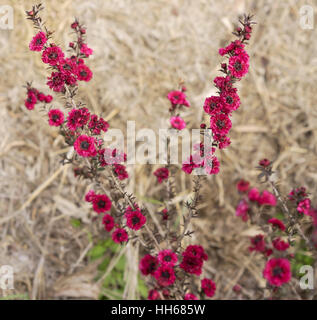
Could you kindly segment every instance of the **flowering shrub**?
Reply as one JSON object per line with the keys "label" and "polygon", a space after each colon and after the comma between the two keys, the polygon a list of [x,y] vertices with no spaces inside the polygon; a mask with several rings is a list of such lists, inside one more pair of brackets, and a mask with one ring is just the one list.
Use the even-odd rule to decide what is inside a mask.
{"label": "flowering shrub", "polygon": [[[221,64],[222,76],[217,76],[213,81],[218,94],[206,98],[202,106],[207,122],[200,125],[205,140],[194,145],[194,152],[182,165],[182,171],[193,176],[193,197],[185,203],[186,212],[182,217],[182,224],[177,221],[177,211],[174,202],[175,175],[177,171],[168,160],[166,165],[153,171],[158,184],[162,184],[166,190],[165,208],[161,210],[159,228],[149,212],[134,195],[127,192],[124,180],[130,178],[125,164],[127,157],[123,150],[107,147],[101,135],[110,128],[109,123],[98,115],[93,114],[82,102],[76,101],[76,95],[81,81],[89,82],[94,75],[85,61],[94,53],[86,42],[86,28],[76,19],[70,26],[76,37],[69,43],[70,55],[57,45],[57,40],[52,38],[52,32],[47,29],[40,16],[43,6],[37,5],[25,13],[37,31],[29,45],[30,50],[41,55],[41,59],[50,72],[46,84],[57,97],[65,99],[63,111],[49,106],[53,99],[51,95],[45,95],[27,83],[27,97],[24,105],[31,111],[38,102],[43,102],[43,106],[47,113],[49,126],[57,127],[70,151],[63,158],[63,162],[73,164],[75,177],[89,180],[95,187],[82,197],[89,203],[96,219],[111,236],[112,241],[121,245],[139,243],[142,247],[142,256],[139,263],[140,272],[145,278],[149,290],[147,299],[178,299],[193,300],[213,297],[217,292],[217,285],[214,280],[206,277],[204,265],[208,258],[205,248],[197,244],[186,245],[184,241],[185,237],[190,237],[193,232],[189,230],[191,219],[198,217],[198,206],[203,178],[201,174],[214,175],[220,172],[220,163],[215,153],[230,146],[229,133],[232,127],[233,112],[240,108],[241,102],[235,84],[245,76],[249,69],[249,56],[246,50],[247,43],[251,36],[253,23],[250,16],[244,16],[234,34],[237,38],[225,47],[219,49],[219,55],[227,60]],[[260,174],[273,190],[259,189],[245,180],[240,180],[236,185],[241,198],[236,208],[236,215],[245,222],[259,226],[262,232],[250,238],[249,253],[261,254],[264,260],[263,275],[272,293],[277,294],[277,289],[289,283],[292,278],[290,259],[293,257],[290,251],[293,239],[298,232],[312,252],[317,245],[317,212],[313,207],[304,187],[295,189],[289,193],[287,204],[282,198],[272,178],[272,163],[265,158],[259,162]],[[181,87],[168,93],[167,98],[170,102],[170,130],[182,131],[187,125],[182,116],[182,111],[190,106],[183,83],[179,83]],[[312,217],[312,229],[310,239],[299,225],[304,216]],[[286,221],[282,221],[274,216],[274,211],[280,206],[284,212]],[[242,289],[237,283],[233,289],[239,293]]]}

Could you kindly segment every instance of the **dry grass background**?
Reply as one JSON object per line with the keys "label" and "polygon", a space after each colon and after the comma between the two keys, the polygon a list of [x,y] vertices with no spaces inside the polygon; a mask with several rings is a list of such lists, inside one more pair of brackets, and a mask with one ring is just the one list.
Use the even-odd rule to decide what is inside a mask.
{"label": "dry grass background", "polygon": [[[242,107],[233,115],[232,146],[220,154],[222,171],[218,176],[209,178],[204,187],[204,201],[201,205],[202,218],[194,220],[197,230],[194,238],[208,248],[210,257],[205,273],[216,280],[218,288],[216,298],[235,298],[231,287],[238,282],[245,286],[245,298],[256,298],[256,287],[264,284],[261,274],[262,262],[247,252],[248,236],[256,232],[253,227],[247,226],[234,216],[234,207],[239,199],[233,183],[242,176],[256,184],[255,167],[259,159],[265,157],[274,159],[282,191],[287,192],[291,186],[306,185],[312,193],[312,199],[316,204],[317,160],[316,155],[317,113],[316,104],[317,58],[317,26],[312,30],[302,30],[299,25],[299,8],[305,4],[312,5],[317,14],[317,1],[235,0],[210,1],[206,0],[120,0],[62,1],[42,1],[46,7],[44,17],[59,43],[65,47],[71,38],[67,28],[75,15],[88,27],[88,43],[95,51],[88,64],[94,72],[93,81],[80,87],[80,96],[93,112],[111,117],[110,126],[124,129],[126,120],[137,120],[137,128],[151,127],[156,130],[166,125],[168,104],[166,93],[176,87],[180,78],[185,80],[192,108],[186,110],[185,118],[190,126],[197,127],[202,118],[203,98],[213,93],[212,80],[216,75],[220,60],[216,50],[232,39],[231,32],[239,14],[246,12],[255,13],[257,24],[248,51],[251,58],[249,75],[239,84]],[[47,73],[40,60],[39,55],[28,51],[28,44],[33,34],[32,26],[24,17],[24,10],[31,8],[32,1],[0,0],[0,4],[8,4],[14,7],[14,30],[0,30],[0,99],[1,105],[0,146],[0,265],[7,264],[14,266],[15,276],[15,290],[2,293],[35,299],[48,298],[98,298],[98,287],[93,280],[96,265],[87,262],[86,255],[91,246],[87,236],[88,230],[96,238],[99,230],[89,218],[89,208],[82,200],[87,188],[86,183],[77,183],[70,168],[61,166],[59,156],[63,151],[62,139],[55,130],[47,127],[45,115],[36,111],[28,112],[23,105],[25,93],[21,86],[27,81],[33,80],[35,86],[49,93],[43,82]],[[157,197],[161,187],[153,187],[154,179],[146,166],[137,166],[130,174],[129,188],[141,197]],[[128,279],[125,297],[134,298],[136,294],[132,286],[137,276],[134,268],[127,270]],[[178,201],[186,199],[190,190],[190,181],[181,175],[178,192]],[[81,218],[85,227],[79,230],[72,227],[69,221],[71,217]],[[136,261],[138,251],[129,247],[123,254]],[[63,101],[55,99],[54,106],[61,106]]]}

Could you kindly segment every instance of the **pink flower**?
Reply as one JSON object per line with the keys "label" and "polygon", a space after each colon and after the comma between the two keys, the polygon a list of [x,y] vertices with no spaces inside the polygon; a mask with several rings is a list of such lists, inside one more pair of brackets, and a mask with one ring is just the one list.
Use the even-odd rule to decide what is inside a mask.
{"label": "pink flower", "polygon": [[201,280],[201,287],[207,297],[213,297],[214,295],[216,290],[216,286],[214,282],[210,279],[205,278]]}
{"label": "pink flower", "polygon": [[202,166],[204,167],[206,173],[210,175],[213,174],[218,174],[220,169],[220,163],[217,157],[211,154],[209,154],[204,158]]}
{"label": "pink flower", "polygon": [[218,96],[210,96],[212,97],[207,97],[205,100],[203,108],[206,113],[210,115],[214,115],[220,112],[224,103],[224,99]]}
{"label": "pink flower", "polygon": [[94,191],[95,190],[90,190],[85,196],[85,201],[88,202],[92,202],[95,195],[96,195]]}
{"label": "pink flower", "polygon": [[171,250],[169,249],[165,249],[167,250],[163,250],[158,253],[158,261],[159,261],[161,265],[174,265],[176,264],[178,259],[176,254]]}
{"label": "pink flower", "polygon": [[84,64],[79,64],[76,73],[79,81],[84,81],[89,82],[92,78],[93,74],[91,70]]}
{"label": "pink flower", "polygon": [[240,99],[237,93],[236,94],[237,89],[235,87],[234,89],[230,89],[225,91],[222,91],[220,96],[223,100],[224,102],[222,106],[222,111],[226,113],[230,113],[238,109],[240,105]]}
{"label": "pink flower", "polygon": [[257,188],[254,188],[250,189],[250,190],[248,194],[248,197],[250,201],[258,201],[258,200],[260,196],[260,194]]}
{"label": "pink flower", "polygon": [[103,194],[99,195],[95,194],[92,199],[93,208],[99,215],[99,213],[103,213],[110,210],[112,205],[111,201],[108,197],[107,195]]}
{"label": "pink flower", "polygon": [[109,232],[114,228],[114,218],[110,215],[109,214],[105,214],[103,217],[102,222],[104,225],[105,230]]}
{"label": "pink flower", "polygon": [[208,259],[208,257],[204,250],[202,246],[196,245],[189,245],[182,254],[183,258],[182,263],[181,261],[180,268],[181,268],[186,272],[190,274],[194,274],[199,276],[202,272],[202,268],[204,261]]}
{"label": "pink flower", "polygon": [[127,242],[128,240],[128,235],[125,229],[121,228],[117,228],[112,234],[112,238],[114,242],[119,243]]}
{"label": "pink flower", "polygon": [[237,185],[236,185],[239,192],[244,192],[248,191],[249,187],[250,187],[250,183],[247,181],[243,179],[242,179],[238,181]]}
{"label": "pink flower", "polygon": [[168,265],[162,265],[155,271],[154,276],[160,286],[165,287],[171,285],[175,282],[176,278],[175,274],[174,269],[172,266]]}
{"label": "pink flower", "polygon": [[42,54],[42,60],[43,62],[51,65],[54,66],[59,63],[64,56],[64,54],[61,49],[60,47],[53,45],[44,50]]}
{"label": "pink flower", "polygon": [[275,249],[279,251],[284,251],[288,249],[290,245],[286,242],[280,239],[281,238],[277,238],[273,240],[272,243]]}
{"label": "pink flower", "polygon": [[257,200],[260,205],[276,206],[277,202],[276,198],[273,194],[266,190],[264,190]]}
{"label": "pink flower", "polygon": [[52,72],[51,76],[46,79],[48,79],[47,84],[49,87],[51,89],[56,92],[61,92],[65,90],[65,76],[63,73],[57,72]]}
{"label": "pink flower", "polygon": [[229,59],[229,63],[228,68],[231,73],[233,77],[241,79],[248,71],[249,65],[249,57],[247,53],[245,52],[244,52],[240,54],[239,55],[230,57]]}
{"label": "pink flower", "polygon": [[64,115],[62,111],[58,109],[53,109],[48,112],[49,121],[49,125],[52,126],[60,126],[64,121]]}
{"label": "pink flower", "polygon": [[140,270],[143,275],[149,275],[149,274],[153,275],[158,266],[158,262],[157,258],[149,254],[147,254],[142,258],[140,262],[139,267]]}
{"label": "pink flower", "polygon": [[282,231],[285,231],[286,228],[284,224],[281,220],[274,218],[272,218],[268,220],[268,223],[272,224],[273,227],[276,227]]}
{"label": "pink flower", "polygon": [[159,169],[155,170],[153,174],[157,177],[158,183],[162,183],[163,180],[167,180],[169,176],[169,170],[167,168],[163,167],[161,168],[157,168]]}
{"label": "pink flower", "polygon": [[74,144],[74,148],[79,155],[85,157],[91,157],[96,156],[97,152],[95,146],[95,139],[92,137],[91,137],[84,135],[80,135],[76,140]]}
{"label": "pink flower", "polygon": [[88,44],[82,43],[80,48],[80,52],[84,54],[87,58],[88,57],[93,53],[93,50],[86,45]]}
{"label": "pink flower", "polygon": [[266,278],[271,285],[279,287],[280,286],[285,283],[289,282],[291,280],[291,276],[290,263],[287,259],[279,258],[273,258],[269,260],[268,260],[266,264],[264,271],[263,269],[263,274],[264,278]]}
{"label": "pink flower", "polygon": [[297,207],[297,211],[306,215],[310,215],[311,203],[310,199],[308,198],[305,199],[299,202],[298,206]]}
{"label": "pink flower", "polygon": [[184,300],[198,300],[198,299],[194,294],[190,293],[186,293],[184,297]]}
{"label": "pink flower", "polygon": [[172,127],[178,130],[181,130],[185,128],[186,127],[186,123],[185,122],[181,117],[177,116],[175,117],[171,117],[170,119],[170,123]]}
{"label": "pink flower", "polygon": [[264,240],[264,236],[261,234],[259,234],[251,238],[250,239],[250,240],[252,244],[253,245],[249,247],[249,250],[250,252],[255,251],[264,253],[266,250],[266,244]]}
{"label": "pink flower", "polygon": [[248,220],[249,216],[248,215],[249,207],[248,203],[244,200],[241,200],[238,205],[236,209],[236,216],[240,216],[244,222]]}
{"label": "pink flower", "polygon": [[127,225],[130,229],[135,230],[139,230],[146,222],[146,218],[141,212],[139,208],[137,208],[134,210],[130,207],[129,206],[126,210],[125,216],[127,221]]}
{"label": "pink flower", "polygon": [[114,164],[114,172],[116,176],[117,176],[119,180],[123,180],[128,178],[129,176],[125,166],[120,164]]}
{"label": "pink flower", "polygon": [[32,51],[40,51],[42,50],[44,46],[47,41],[47,40],[46,36],[44,32],[40,31],[34,36],[29,45],[29,49]]}
{"label": "pink flower", "polygon": [[217,114],[216,114],[210,118],[210,126],[214,134],[227,135],[230,130],[232,126],[232,124],[230,119],[227,114],[219,113]]}
{"label": "pink flower", "polygon": [[180,105],[185,105],[183,106],[189,107],[190,105],[188,101],[186,100],[186,96],[184,92],[180,91],[172,91],[168,93],[167,97],[170,101],[173,106]]}
{"label": "pink flower", "polygon": [[153,289],[149,291],[148,296],[148,300],[158,300],[160,299],[160,295],[158,291]]}
{"label": "pink flower", "polygon": [[45,103],[50,103],[53,99],[54,98],[50,95],[46,95],[44,99],[45,101]]}
{"label": "pink flower", "polygon": [[83,127],[88,122],[90,115],[90,114],[87,108],[82,108],[78,109],[73,109],[68,113],[67,122],[67,127],[70,129],[68,130],[74,131],[78,128]]}
{"label": "pink flower", "polygon": [[25,105],[28,110],[33,110],[35,105],[37,102],[37,98],[34,92],[30,90],[29,90],[27,95],[27,99],[25,101]]}

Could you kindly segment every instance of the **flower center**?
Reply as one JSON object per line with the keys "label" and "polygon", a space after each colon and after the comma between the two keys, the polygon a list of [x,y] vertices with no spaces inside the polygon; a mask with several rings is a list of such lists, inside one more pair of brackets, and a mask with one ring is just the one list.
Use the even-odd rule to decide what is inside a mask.
{"label": "flower center", "polygon": [[139,217],[135,216],[132,218],[132,224],[134,225],[138,223],[139,223],[140,220]]}
{"label": "flower center", "polygon": [[51,59],[56,59],[58,56],[56,52],[51,52],[53,53],[50,53],[48,57]]}
{"label": "flower center", "polygon": [[221,129],[225,127],[225,123],[221,120],[217,120],[216,125],[219,126],[217,127]]}
{"label": "flower center", "polygon": [[87,141],[83,141],[82,143],[81,141],[80,147],[81,145],[81,149],[87,150],[89,147],[89,143]]}
{"label": "flower center", "polygon": [[86,77],[87,76],[87,72],[85,71],[81,71],[80,74],[82,77]]}
{"label": "flower center", "polygon": [[42,39],[40,38],[39,37],[36,41],[37,46],[38,45],[41,45],[42,43]]}
{"label": "flower center", "polygon": [[226,98],[226,102],[229,104],[232,104],[233,102],[233,98],[231,96],[227,96]]}
{"label": "flower center", "polygon": [[105,205],[105,201],[103,200],[99,200],[98,202],[98,206],[101,208],[103,208]]}
{"label": "flower center", "polygon": [[240,62],[238,61],[236,61],[234,65],[235,70],[240,71],[242,68],[242,66]]}
{"label": "flower center", "polygon": [[273,275],[276,276],[281,276],[281,275],[283,271],[283,269],[281,267],[277,266],[278,267],[274,267],[273,270]]}
{"label": "flower center", "polygon": [[170,255],[166,255],[164,258],[164,261],[169,262],[172,260],[171,256]]}
{"label": "flower center", "polygon": [[162,277],[167,279],[171,276],[170,275],[168,271],[163,271],[161,275],[162,275]]}

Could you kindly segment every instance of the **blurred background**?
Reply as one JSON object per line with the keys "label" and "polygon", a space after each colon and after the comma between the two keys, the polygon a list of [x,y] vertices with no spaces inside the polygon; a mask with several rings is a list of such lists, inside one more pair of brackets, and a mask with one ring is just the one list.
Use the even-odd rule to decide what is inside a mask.
{"label": "blurred background", "polygon": [[[45,7],[42,15],[58,44],[65,48],[72,39],[70,25],[76,16],[87,28],[88,44],[95,52],[86,62],[94,74],[92,81],[81,85],[79,91],[80,99],[94,112],[108,119],[111,127],[126,129],[126,120],[135,120],[137,129],[149,127],[156,130],[167,125],[169,103],[165,95],[177,87],[180,79],[184,80],[191,107],[183,115],[189,127],[198,128],[203,118],[202,106],[205,98],[215,92],[211,81],[217,76],[221,60],[217,50],[235,38],[231,34],[243,12],[254,14],[257,22],[247,49],[250,56],[250,72],[238,85],[242,107],[233,114],[232,145],[220,154],[221,171],[217,176],[209,177],[204,186],[204,200],[200,206],[201,218],[194,221],[196,231],[192,241],[201,243],[208,249],[209,257],[205,273],[217,282],[216,299],[238,298],[231,288],[237,283],[243,286],[243,298],[257,298],[259,287],[266,285],[261,274],[264,261],[248,252],[249,237],[259,231],[235,217],[235,207],[240,199],[234,184],[241,178],[249,180],[253,186],[262,187],[257,181],[255,167],[261,158],[273,159],[281,191],[285,193],[295,186],[306,186],[311,193],[312,202],[316,205],[317,160],[316,153],[317,115],[316,102],[317,60],[317,1],[235,0],[118,0],[62,1],[41,1]],[[62,139],[56,130],[48,126],[46,115],[39,110],[28,111],[24,106],[26,91],[23,87],[26,81],[32,81],[35,87],[48,95],[49,91],[45,84],[48,73],[38,54],[29,51],[28,44],[34,34],[33,26],[25,17],[25,10],[30,10],[35,1],[0,0],[0,6],[8,5],[13,8],[13,28],[8,30],[0,29],[0,252],[0,265],[9,265],[14,267],[14,289],[0,291],[5,299],[59,299],[138,298],[146,297],[146,286],[138,274],[139,248],[122,248],[113,244],[91,218],[89,205],[82,200],[89,187],[86,181],[78,183],[70,167],[61,167],[60,156],[65,151]],[[129,169],[129,187],[153,212],[159,208],[155,201],[162,190],[152,174],[153,168],[141,165]],[[188,198],[191,188],[190,180],[181,172],[177,192],[177,205],[183,210],[181,202]],[[311,6],[316,23],[309,29],[302,28],[300,8],[305,5]],[[53,107],[62,107],[63,101],[54,96]]]}

